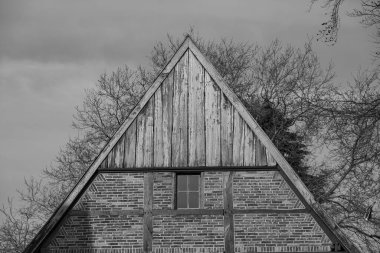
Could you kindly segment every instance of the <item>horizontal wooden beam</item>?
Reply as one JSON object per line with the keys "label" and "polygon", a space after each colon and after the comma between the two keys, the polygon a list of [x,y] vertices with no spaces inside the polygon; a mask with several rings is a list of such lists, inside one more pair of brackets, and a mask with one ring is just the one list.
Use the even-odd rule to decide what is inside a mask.
{"label": "horizontal wooden beam", "polygon": [[215,171],[278,171],[278,166],[253,166],[225,167],[226,166],[220,167],[201,166],[199,167],[155,167],[133,168],[99,168],[98,171],[100,173],[111,173],[134,172],[194,172]]}
{"label": "horizontal wooden beam", "polygon": [[[153,216],[156,215],[224,215],[224,209],[153,209],[152,212]],[[137,209],[135,210],[119,210],[115,211],[85,210],[73,210],[68,213],[72,216],[126,216],[130,215],[135,216],[144,216],[144,209]],[[234,209],[230,211],[233,214],[256,214],[279,213],[290,213],[309,213],[308,209]]]}
{"label": "horizontal wooden beam", "polygon": [[[326,251],[312,251],[314,252],[306,251],[308,252],[304,251],[288,251],[284,252],[284,251],[279,252],[275,251],[277,252],[270,252],[273,253],[326,253]],[[246,251],[248,252],[244,252],[247,253],[258,253],[255,251]],[[338,251],[341,253],[349,253],[346,251]]]}
{"label": "horizontal wooden beam", "polygon": [[144,212],[143,209],[139,210],[139,209],[135,210],[124,210],[110,211],[90,210],[71,210],[69,213],[70,216],[128,216],[130,215],[143,216]]}
{"label": "horizontal wooden beam", "polygon": [[308,213],[310,212],[306,209],[233,209],[233,214],[257,214],[276,213],[290,213]]}
{"label": "horizontal wooden beam", "polygon": [[154,211],[153,209],[153,215],[223,215],[223,209],[186,209],[166,210],[159,210],[155,209]]}

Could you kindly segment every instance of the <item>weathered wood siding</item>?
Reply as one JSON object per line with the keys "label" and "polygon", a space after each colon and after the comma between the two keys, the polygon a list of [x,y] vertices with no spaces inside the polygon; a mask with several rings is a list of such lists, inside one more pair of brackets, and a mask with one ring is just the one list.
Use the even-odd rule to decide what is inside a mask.
{"label": "weathered wood siding", "polygon": [[101,168],[164,167],[229,166],[256,166],[275,165],[275,161],[242,118],[191,51],[187,50],[150,99],[143,109],[112,150],[102,164]]}

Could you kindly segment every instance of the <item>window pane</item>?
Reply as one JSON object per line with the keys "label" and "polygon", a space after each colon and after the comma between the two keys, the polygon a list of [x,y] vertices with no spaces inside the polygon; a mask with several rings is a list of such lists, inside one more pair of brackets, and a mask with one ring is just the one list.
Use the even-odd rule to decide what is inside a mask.
{"label": "window pane", "polygon": [[177,178],[177,187],[178,191],[186,191],[187,189],[187,176],[185,175],[178,175]]}
{"label": "window pane", "polygon": [[185,192],[178,192],[177,197],[177,208],[187,208],[187,193]]}
{"label": "window pane", "polygon": [[199,175],[188,175],[188,190],[191,191],[199,191]]}
{"label": "window pane", "polygon": [[199,208],[199,192],[189,192],[189,208]]}

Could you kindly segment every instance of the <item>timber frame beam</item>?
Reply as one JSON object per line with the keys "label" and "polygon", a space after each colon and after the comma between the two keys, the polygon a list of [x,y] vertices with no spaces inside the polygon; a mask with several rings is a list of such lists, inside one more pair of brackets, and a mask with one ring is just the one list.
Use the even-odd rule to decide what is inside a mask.
{"label": "timber frame beam", "polygon": [[150,212],[138,209],[136,210],[131,210],[109,211],[91,211],[73,210],[69,212],[69,216],[98,216],[102,215],[123,216],[129,215],[134,216],[142,216],[150,214],[153,216],[160,215],[176,215],[180,216],[185,215],[216,215],[237,214],[268,214],[283,213],[287,214],[294,213],[311,213],[306,209],[232,209],[228,212],[224,209],[152,209]]}
{"label": "timber frame beam", "polygon": [[230,167],[226,166],[222,167],[201,166],[199,167],[157,167],[135,168],[100,168],[96,171],[99,173],[126,173],[137,172],[141,173],[148,172],[196,172],[217,171],[252,171],[250,172],[259,171],[279,171],[279,168],[276,166],[250,166]]}

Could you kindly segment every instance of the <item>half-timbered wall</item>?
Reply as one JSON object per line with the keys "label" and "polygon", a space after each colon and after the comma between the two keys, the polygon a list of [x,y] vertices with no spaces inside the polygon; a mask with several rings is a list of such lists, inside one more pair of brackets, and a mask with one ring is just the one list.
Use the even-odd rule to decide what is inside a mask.
{"label": "half-timbered wall", "polygon": [[[233,246],[230,252],[322,252],[330,250],[331,241],[317,223],[282,177],[278,171],[238,171],[234,172],[206,171],[202,173],[202,203],[199,210],[176,210],[174,206],[175,198],[175,172],[152,172],[152,228],[149,239],[152,251],[165,253],[176,252],[225,252],[229,245]],[[146,173],[117,172],[119,173],[99,173],[73,208],[66,216],[60,226],[49,239],[48,252],[64,253],[97,252],[115,253],[120,252],[144,252],[144,221],[146,213],[147,192],[144,188]],[[228,197],[226,193],[231,181],[232,206],[228,207]],[[226,216],[230,210],[232,216]],[[229,221],[234,225],[229,228]]]}
{"label": "half-timbered wall", "polygon": [[153,95],[145,106],[100,166],[104,168],[167,167],[218,166],[239,166],[274,165],[275,162],[242,118],[191,51],[187,50],[176,65]]}

